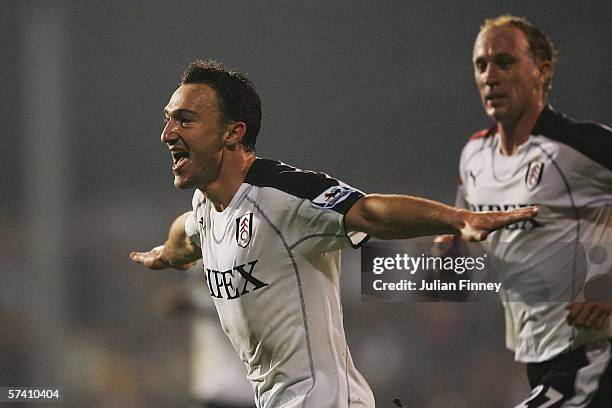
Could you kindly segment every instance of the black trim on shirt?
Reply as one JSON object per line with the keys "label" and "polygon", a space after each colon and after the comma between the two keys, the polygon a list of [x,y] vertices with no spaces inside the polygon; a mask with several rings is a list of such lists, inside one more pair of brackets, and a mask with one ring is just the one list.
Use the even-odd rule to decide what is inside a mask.
{"label": "black trim on shirt", "polygon": [[577,121],[561,113],[554,110],[548,104],[541,113],[532,132],[533,135],[542,135],[571,147],[601,165],[612,171],[612,130],[606,126],[593,122],[583,122]]}
{"label": "black trim on shirt", "polygon": [[[246,175],[244,182],[259,187],[272,187],[297,197],[310,200],[314,200],[324,192],[331,187],[340,186],[339,181],[323,173],[301,170],[278,161],[267,159],[257,158],[253,163]],[[344,215],[357,200],[364,195],[357,190],[353,190],[348,196],[337,203],[322,208],[330,209]]]}

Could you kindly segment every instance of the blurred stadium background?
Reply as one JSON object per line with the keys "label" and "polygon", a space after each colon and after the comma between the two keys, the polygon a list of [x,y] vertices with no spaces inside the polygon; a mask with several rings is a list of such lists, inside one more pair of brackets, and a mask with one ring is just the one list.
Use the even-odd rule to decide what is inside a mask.
{"label": "blurred stadium background", "polygon": [[[197,57],[212,57],[250,74],[263,100],[264,115],[257,153],[304,168],[324,171],[368,192],[398,192],[453,202],[460,148],[472,132],[487,126],[473,82],[470,59],[473,40],[483,19],[507,12],[525,16],[550,34],[561,53],[551,95],[552,104],[575,117],[612,123],[612,46],[612,2],[502,1],[425,2],[323,1],[86,1],[49,1],[9,2],[3,5],[1,74],[4,148],[0,151],[2,209],[0,213],[0,386],[63,385],[65,407],[184,407],[189,397],[189,323],[162,319],[159,304],[167,292],[187,283],[186,273],[147,271],[129,262],[129,250],[149,248],[164,239],[169,224],[176,214],[189,208],[191,192],[174,190],[168,153],[159,141],[163,109],[187,61]],[[386,408],[396,396],[408,407],[508,407],[529,393],[523,370],[503,348],[503,318],[500,304],[430,304],[361,303],[359,291],[359,252],[345,251],[343,262],[343,295],[347,336],[356,364],[373,387],[378,405]]]}

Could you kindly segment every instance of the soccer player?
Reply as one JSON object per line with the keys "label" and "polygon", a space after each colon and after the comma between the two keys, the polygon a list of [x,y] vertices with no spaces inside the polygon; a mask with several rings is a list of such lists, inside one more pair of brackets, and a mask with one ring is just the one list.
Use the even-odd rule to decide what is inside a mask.
{"label": "soccer player", "polygon": [[[473,52],[473,63],[475,80],[485,112],[495,123],[492,127],[478,132],[471,137],[462,151],[457,206],[477,211],[518,208],[528,205],[540,205],[541,213],[538,218],[514,224],[491,234],[483,244],[497,261],[508,284],[505,288],[506,344],[513,351],[517,361],[526,363],[532,394],[518,407],[610,407],[612,403],[612,378],[609,316],[612,310],[611,295],[603,290],[589,302],[589,292],[596,292],[611,276],[610,261],[612,244],[612,132],[608,127],[590,122],[578,122],[554,110],[547,102],[557,52],[547,35],[523,18],[505,15],[485,21],[475,41]],[[553,293],[564,293],[564,283],[575,294],[565,301],[546,302]],[[530,282],[525,286],[511,284],[522,280]],[[599,250],[584,253],[589,245]],[[540,284],[536,275],[544,271]],[[601,279],[591,276],[596,269]]]}
{"label": "soccer player", "polygon": [[152,269],[181,268],[201,257],[208,289],[214,301],[223,328],[247,369],[247,377],[253,385],[257,407],[313,408],[374,407],[374,398],[365,380],[355,368],[345,340],[339,291],[340,249],[359,246],[368,236],[389,239],[448,233],[456,234],[467,240],[481,240],[492,231],[519,220],[532,219],[537,213],[537,208],[525,208],[507,212],[477,213],[410,196],[366,194],[325,174],[299,170],[281,162],[255,156],[255,144],[261,121],[260,100],[251,82],[241,73],[230,71],[213,61],[195,61],[188,66],[164,111],[166,122],[160,139],[170,149],[175,187],[195,189],[191,211],[180,216],[174,221],[164,244],[146,252],[131,252],[131,259]]}

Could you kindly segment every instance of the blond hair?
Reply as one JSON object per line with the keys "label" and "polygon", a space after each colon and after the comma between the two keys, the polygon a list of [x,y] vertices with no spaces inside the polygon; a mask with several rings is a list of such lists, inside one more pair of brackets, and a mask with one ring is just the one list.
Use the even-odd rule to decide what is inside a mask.
{"label": "blond hair", "polygon": [[[490,19],[486,19],[480,27],[480,32],[490,29],[509,26],[514,27],[524,33],[529,45],[529,50],[534,61],[547,62],[551,62],[553,69],[558,57],[558,53],[554,45],[549,36],[523,17],[506,14]],[[549,80],[545,85],[545,93],[551,88],[552,74]]]}

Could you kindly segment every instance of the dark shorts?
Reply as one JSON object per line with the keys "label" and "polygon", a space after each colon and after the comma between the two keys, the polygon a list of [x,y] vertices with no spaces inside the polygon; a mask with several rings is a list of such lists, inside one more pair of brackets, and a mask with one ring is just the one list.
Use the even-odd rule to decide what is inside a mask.
{"label": "dark shorts", "polygon": [[514,408],[587,408],[612,408],[612,367],[610,363],[612,355],[612,343],[608,341],[600,341],[557,356],[551,360],[539,363],[527,363],[527,372],[532,391],[529,397]]}

